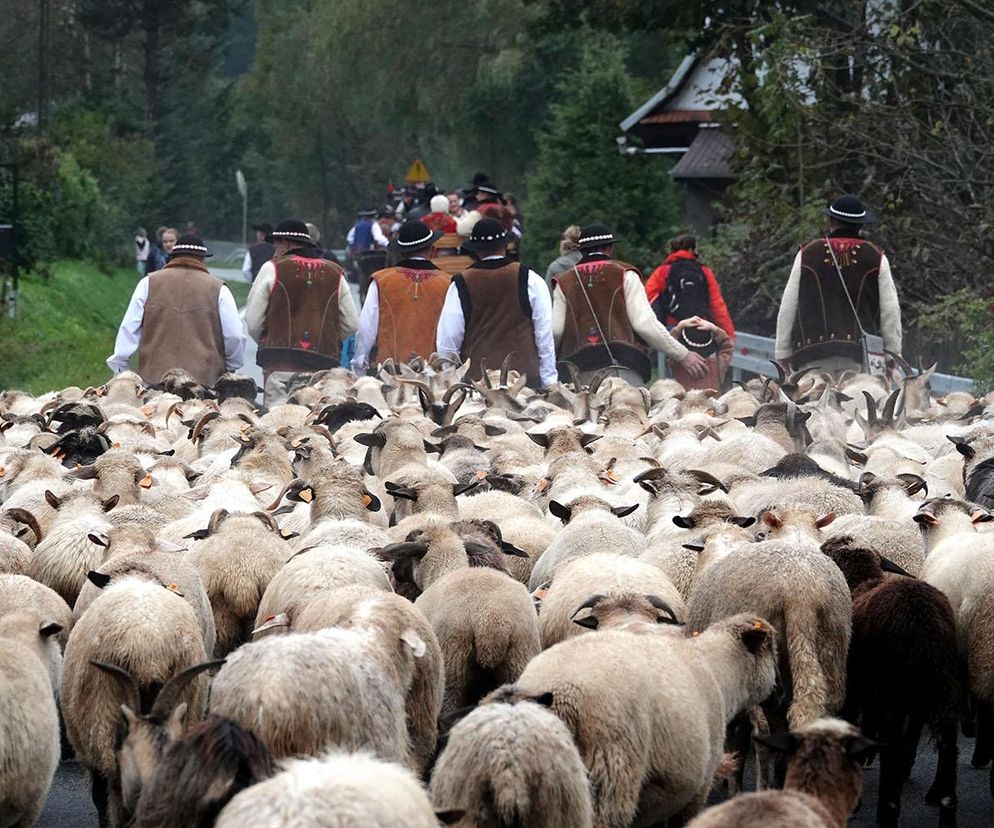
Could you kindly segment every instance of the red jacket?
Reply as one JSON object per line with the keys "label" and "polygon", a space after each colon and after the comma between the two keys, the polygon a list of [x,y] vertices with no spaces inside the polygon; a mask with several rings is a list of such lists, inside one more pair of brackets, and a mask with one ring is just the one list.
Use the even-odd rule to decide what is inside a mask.
{"label": "red jacket", "polygon": [[429,213],[421,218],[421,222],[433,230],[439,230],[447,234],[456,233],[456,221],[449,213]]}
{"label": "red jacket", "polygon": [[[701,265],[709,288],[711,321],[727,333],[730,337],[734,338],[735,334],[734,326],[713,271],[709,267]],[[671,264],[680,259],[696,259],[696,254],[689,250],[679,250],[668,255],[663,264],[656,268],[645,285],[647,296],[650,304],[666,289]],[[670,318],[665,321],[668,328],[674,326],[678,320]]]}

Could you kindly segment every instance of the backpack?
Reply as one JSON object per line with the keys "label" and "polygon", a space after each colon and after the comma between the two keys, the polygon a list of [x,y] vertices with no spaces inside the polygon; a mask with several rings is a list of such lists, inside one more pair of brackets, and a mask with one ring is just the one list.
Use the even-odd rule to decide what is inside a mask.
{"label": "backpack", "polygon": [[652,307],[658,319],[664,323],[671,317],[679,321],[696,315],[711,322],[710,295],[707,280],[703,268],[696,259],[679,259],[670,266],[666,289],[652,302]]}

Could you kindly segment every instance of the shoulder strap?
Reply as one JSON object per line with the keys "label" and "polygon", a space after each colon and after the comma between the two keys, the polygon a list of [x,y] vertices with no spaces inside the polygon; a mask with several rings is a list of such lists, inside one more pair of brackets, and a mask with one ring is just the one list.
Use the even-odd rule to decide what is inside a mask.
{"label": "shoulder strap", "polygon": [[587,303],[590,312],[598,331],[599,336],[606,349],[610,359],[612,367],[619,365],[614,356],[609,343],[603,332],[601,325],[588,294],[586,289],[583,284],[581,276],[576,265],[574,265],[573,270],[578,286]]}

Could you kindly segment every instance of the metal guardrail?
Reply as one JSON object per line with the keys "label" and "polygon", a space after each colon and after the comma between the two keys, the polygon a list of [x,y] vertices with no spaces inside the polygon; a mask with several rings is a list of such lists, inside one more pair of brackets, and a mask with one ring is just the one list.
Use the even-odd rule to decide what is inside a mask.
{"label": "metal guardrail", "polygon": [[[733,380],[742,380],[744,373],[750,374],[775,375],[775,370],[771,364],[774,357],[775,339],[743,332],[736,330],[735,349],[731,363]],[[956,391],[972,392],[975,388],[973,379],[935,372],[930,381],[934,393],[941,395]]]}

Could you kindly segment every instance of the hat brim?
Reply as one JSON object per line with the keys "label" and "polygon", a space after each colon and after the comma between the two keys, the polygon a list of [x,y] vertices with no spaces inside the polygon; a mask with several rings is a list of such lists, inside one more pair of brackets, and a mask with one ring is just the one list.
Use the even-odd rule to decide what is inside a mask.
{"label": "hat brim", "polygon": [[480,250],[494,249],[502,247],[506,247],[514,241],[515,237],[511,232],[507,231],[503,237],[488,241],[475,241],[470,238],[466,239],[461,245],[463,249],[472,252],[476,252]]}
{"label": "hat brim", "polygon": [[175,248],[170,252],[169,257],[170,259],[185,256],[189,256],[201,258],[211,258],[215,254],[209,253],[211,252],[202,253],[198,251],[191,251],[182,249],[178,251]]}
{"label": "hat brim", "polygon": [[266,239],[271,243],[282,241],[303,246],[318,248],[319,244],[309,237],[306,239],[298,235],[290,235],[282,234],[278,231],[275,231]]}
{"label": "hat brim", "polygon": [[395,253],[408,254],[421,251],[432,246],[446,234],[443,231],[433,230],[431,236],[420,242],[415,245],[400,245],[399,239],[395,239],[391,240],[388,246],[388,250]]}
{"label": "hat brim", "polygon": [[864,216],[858,217],[845,216],[832,212],[830,208],[823,208],[819,211],[824,215],[843,223],[855,225],[874,224],[878,222],[878,217],[867,209]]}
{"label": "hat brim", "polygon": [[608,240],[595,240],[584,242],[577,243],[577,249],[583,251],[605,247],[612,245],[622,240],[621,236],[612,235],[612,238]]}

